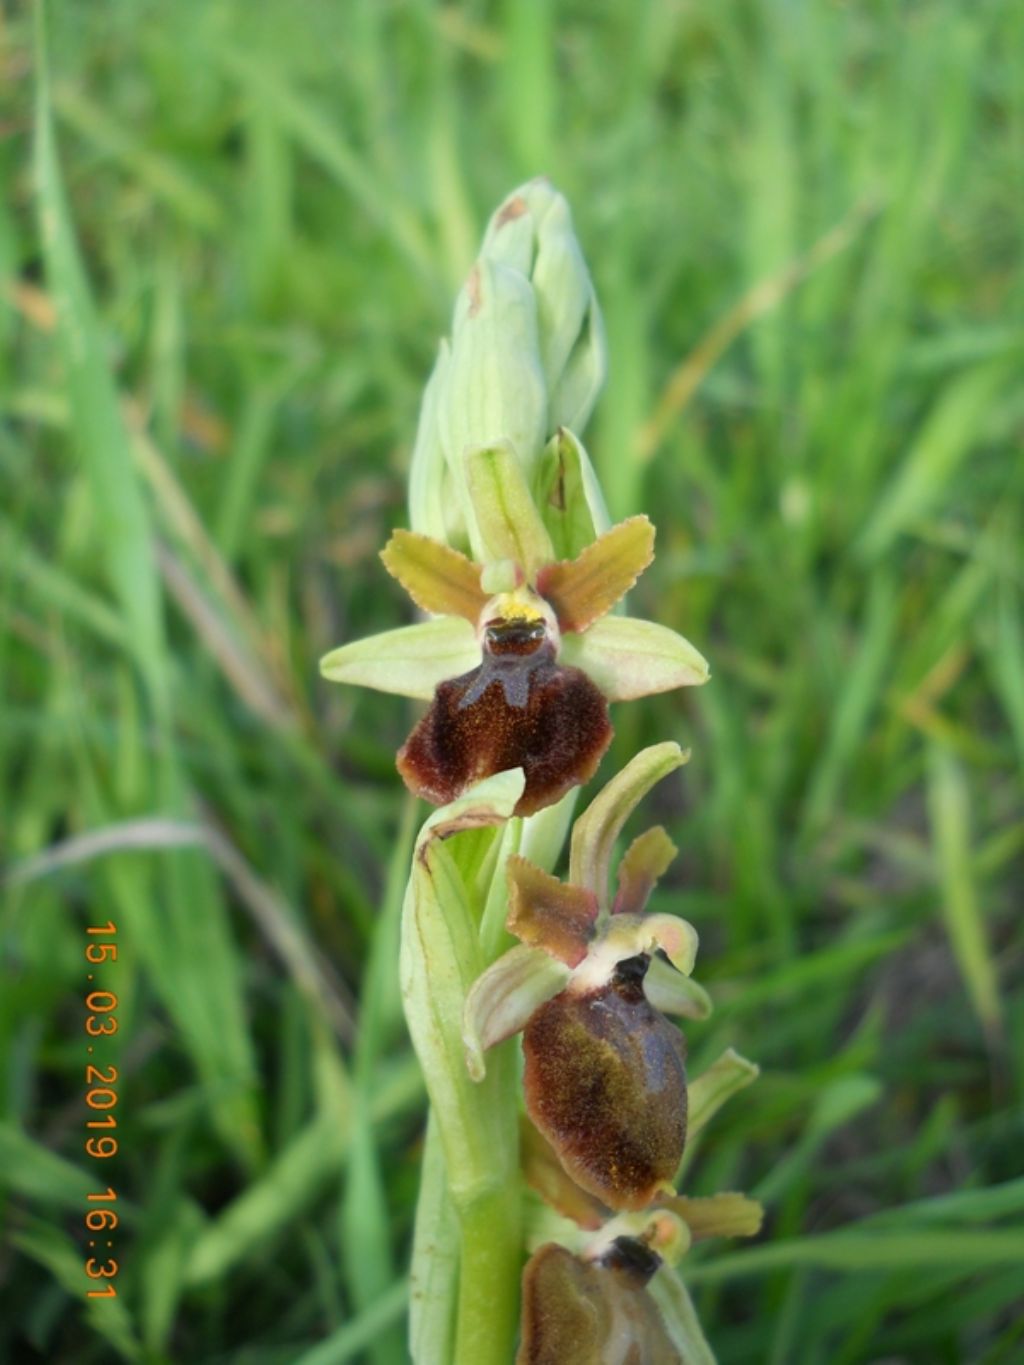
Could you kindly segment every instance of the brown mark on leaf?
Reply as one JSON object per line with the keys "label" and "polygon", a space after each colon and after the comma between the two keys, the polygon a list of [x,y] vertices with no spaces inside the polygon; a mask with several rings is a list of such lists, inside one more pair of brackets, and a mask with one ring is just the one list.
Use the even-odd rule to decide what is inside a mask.
{"label": "brown mark on leaf", "polygon": [[479,312],[482,300],[480,273],[478,266],[474,264],[468,276],[466,286],[469,297],[468,316],[475,317]]}
{"label": "brown mark on leaf", "polygon": [[687,1103],[684,1038],[677,1028],[650,1006],[642,987],[649,959],[642,957],[622,962],[608,985],[584,995],[565,990],[534,1012],[523,1034],[527,1112],[557,1153],[567,1172],[578,1184],[615,1210],[646,1208],[664,1183],[671,1182],[681,1159],[686,1139]]}
{"label": "brown mark on leaf", "polygon": [[613,736],[607,704],[602,694],[582,670],[556,664],[553,647],[530,624],[514,623],[489,633],[480,667],[438,686],[431,706],[396,757],[398,769],[410,790],[439,806],[455,799],[472,784],[498,772],[521,766],[526,786],[513,814],[526,816],[553,803],[593,775]]}
{"label": "brown mark on leaf", "polygon": [[549,505],[561,512],[565,512],[566,504],[566,474],[565,459],[562,449],[564,429],[560,427],[557,432],[558,442],[558,459],[557,476],[551,487],[548,498]]}
{"label": "brown mark on leaf", "polygon": [[551,1243],[542,1246],[529,1261],[523,1274],[522,1335],[515,1365],[594,1365],[614,1361],[618,1365],[685,1365],[669,1336],[656,1303],[643,1286],[646,1280],[636,1274],[629,1255],[600,1263],[586,1262],[558,1244]]}
{"label": "brown mark on leaf", "polygon": [[529,210],[525,200],[519,196],[512,196],[503,204],[496,217],[495,224],[497,228],[501,228],[509,222],[519,218]]}
{"label": "brown mark on leaf", "polygon": [[433,876],[430,861],[434,840],[444,841],[459,833],[470,830],[501,824],[505,818],[504,813],[489,805],[483,804],[467,811],[463,811],[432,827],[431,833],[432,837],[424,840],[420,845],[416,856],[429,875]]}

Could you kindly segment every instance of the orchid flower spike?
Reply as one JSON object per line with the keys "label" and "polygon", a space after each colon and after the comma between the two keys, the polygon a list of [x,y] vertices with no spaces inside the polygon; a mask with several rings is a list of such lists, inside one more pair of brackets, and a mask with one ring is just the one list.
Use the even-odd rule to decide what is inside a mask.
{"label": "orchid flower spike", "polygon": [[501,771],[521,766],[527,781],[515,815],[530,815],[592,777],[613,735],[607,704],[707,681],[708,664],[685,639],[660,625],[610,613],[653,559],[654,528],[645,516],[632,517],[601,534],[570,560],[556,560],[550,535],[512,450],[500,446],[467,456],[466,471],[486,563],[478,564],[457,550],[418,532],[396,531],[382,553],[384,565],[431,620],[340,647],[320,664],[325,677],[425,699],[432,703],[398,755],[398,768],[410,790],[439,806],[456,799],[475,782]]}

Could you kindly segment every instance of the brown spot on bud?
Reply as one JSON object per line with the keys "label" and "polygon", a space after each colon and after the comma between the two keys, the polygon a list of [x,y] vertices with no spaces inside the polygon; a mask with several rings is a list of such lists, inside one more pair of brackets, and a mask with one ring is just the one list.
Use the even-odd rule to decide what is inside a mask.
{"label": "brown spot on bud", "polygon": [[522,1334],[516,1365],[595,1365],[610,1360],[626,1365],[683,1365],[683,1358],[670,1339],[657,1306],[631,1268],[611,1263],[588,1263],[558,1244],[550,1243],[540,1248],[528,1262],[523,1277]]}
{"label": "brown spot on bud", "polygon": [[613,735],[604,696],[581,669],[556,664],[553,647],[533,622],[488,623],[484,638],[484,659],[476,670],[438,685],[433,703],[397,756],[397,767],[410,790],[436,804],[450,803],[472,784],[495,773],[522,766],[527,783],[514,814],[528,815],[559,800],[568,790],[592,777]]}
{"label": "brown spot on bud", "polygon": [[521,197],[516,195],[509,198],[503,205],[497,214],[495,222],[495,226],[499,228],[511,221],[517,219],[527,212],[528,207],[525,200]]}
{"label": "brown spot on bud", "polygon": [[469,298],[468,317],[475,317],[479,312],[482,300],[480,274],[478,266],[474,264],[467,278],[466,287]]}
{"label": "brown spot on bud", "polygon": [[661,1185],[673,1179],[685,1146],[687,1113],[685,1045],[681,1032],[649,1005],[642,989],[647,959],[623,962],[608,985],[584,995],[565,990],[534,1012],[524,1031],[526,1109],[574,1180],[613,1209],[641,1209],[651,1202]]}

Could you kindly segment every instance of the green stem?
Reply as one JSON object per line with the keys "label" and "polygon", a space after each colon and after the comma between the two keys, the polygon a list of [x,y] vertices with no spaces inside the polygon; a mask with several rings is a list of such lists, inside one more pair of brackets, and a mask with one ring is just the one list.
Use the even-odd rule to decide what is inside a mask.
{"label": "green stem", "polygon": [[[444,1156],[443,1175],[455,1217],[446,1219],[435,1183],[443,1171],[435,1158],[424,1174],[414,1289],[432,1298],[414,1308],[412,1345],[419,1365],[509,1365],[514,1353],[522,1260],[521,1201],[518,1142],[519,1094],[516,1042],[510,1040],[490,1052],[485,1079],[477,1084],[468,1075],[463,1037],[465,995],[488,963],[480,941],[480,920],[492,886],[480,884],[473,825],[508,818],[522,791],[522,774],[504,772],[481,784],[472,800],[453,803],[427,821],[417,841],[403,914],[400,962],[403,1001],[410,1032],[423,1070]],[[442,1361],[434,1353],[447,1332],[446,1309],[456,1260],[460,1269],[453,1353]],[[486,881],[505,877],[500,857]]]}
{"label": "green stem", "polygon": [[454,1365],[510,1365],[518,1326],[519,1288],[522,1263],[521,1190],[518,1145],[518,1081],[513,1042],[508,1042],[490,1054],[488,1073],[481,1086],[487,1110],[498,1118],[500,1148],[491,1152],[486,1170],[456,1173],[452,1182],[461,1235],[459,1292]]}
{"label": "green stem", "polygon": [[511,1365],[518,1320],[518,1294],[521,1264],[520,1197],[517,1179],[513,1178],[502,1187],[490,1190],[465,1208],[461,1214],[461,1267],[454,1365]]}

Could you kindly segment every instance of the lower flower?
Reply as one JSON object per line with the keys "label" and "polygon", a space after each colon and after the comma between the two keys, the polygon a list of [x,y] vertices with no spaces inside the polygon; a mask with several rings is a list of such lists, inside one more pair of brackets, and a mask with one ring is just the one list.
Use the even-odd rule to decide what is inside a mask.
{"label": "lower flower", "polygon": [[596,1259],[585,1259],[552,1242],[542,1246],[528,1262],[523,1279],[522,1334],[516,1365],[684,1365],[683,1357],[669,1335],[659,1309],[645,1288],[660,1264],[660,1258],[638,1239],[619,1237]]}
{"label": "lower flower", "polygon": [[[687,1137],[688,1103],[684,1037],[663,1011],[686,1013],[692,996],[686,985],[697,952],[697,934],[686,921],[671,915],[645,913],[648,897],[676,851],[660,826],[640,835],[621,858],[614,896],[608,881],[608,860],[624,822],[646,790],[685,759],[678,746],[670,743],[644,750],[596,797],[573,831],[569,881],[563,883],[519,854],[508,858],[509,910],[505,925],[521,942],[481,974],[467,996],[463,1027],[470,1075],[481,1078],[485,1049],[522,1030],[526,1109],[571,1178],[583,1189],[616,1211],[644,1209],[671,1185],[682,1158]],[[656,962],[663,970],[653,989],[649,977]]]}

